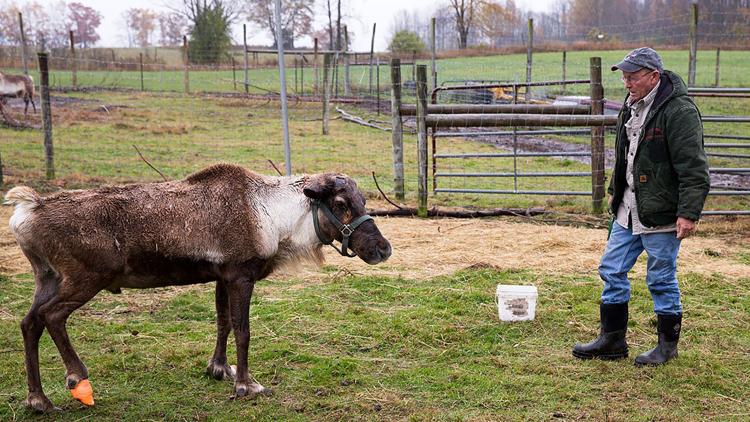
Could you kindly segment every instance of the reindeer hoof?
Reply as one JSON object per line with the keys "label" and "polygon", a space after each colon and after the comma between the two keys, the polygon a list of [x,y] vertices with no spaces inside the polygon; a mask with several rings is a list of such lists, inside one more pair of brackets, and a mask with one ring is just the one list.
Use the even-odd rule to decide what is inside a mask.
{"label": "reindeer hoof", "polygon": [[235,383],[235,395],[230,398],[234,399],[244,397],[254,398],[261,395],[264,396],[271,396],[273,392],[271,389],[265,387],[258,383]]}
{"label": "reindeer hoof", "polygon": [[233,365],[220,364],[216,363],[213,359],[210,359],[206,371],[207,374],[217,380],[234,380],[236,375],[236,367]]}
{"label": "reindeer hoof", "polygon": [[42,393],[29,393],[24,403],[28,407],[36,412],[41,413],[48,413],[58,409],[53,406],[51,401]]}

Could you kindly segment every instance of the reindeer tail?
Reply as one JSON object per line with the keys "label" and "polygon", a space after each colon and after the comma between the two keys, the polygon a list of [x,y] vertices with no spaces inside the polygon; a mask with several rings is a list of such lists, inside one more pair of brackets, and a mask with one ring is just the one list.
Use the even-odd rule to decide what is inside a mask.
{"label": "reindeer tail", "polygon": [[17,186],[8,191],[4,198],[7,205],[20,205],[24,204],[28,205],[35,206],[41,203],[41,196],[32,188],[25,186]]}

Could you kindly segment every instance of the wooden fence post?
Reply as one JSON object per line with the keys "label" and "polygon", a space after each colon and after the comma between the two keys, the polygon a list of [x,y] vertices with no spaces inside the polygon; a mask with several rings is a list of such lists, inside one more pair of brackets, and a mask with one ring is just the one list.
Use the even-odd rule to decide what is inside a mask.
{"label": "wooden fence post", "polygon": [[[595,126],[591,128],[591,158],[592,180],[592,208],[595,213],[601,213],[605,191],[604,184],[605,175],[604,172],[605,159],[604,146],[604,126]],[[603,115],[603,110],[604,93],[602,84],[601,61],[601,57],[590,57],[590,77],[591,115]]]}
{"label": "wooden fence post", "polygon": [[428,193],[427,180],[428,153],[427,152],[427,128],[426,124],[427,108],[427,72],[426,65],[418,65],[416,86],[417,94],[417,116],[418,138],[417,148],[418,166],[418,216],[423,217],[427,217],[427,197]]}
{"label": "wooden fence post", "polygon": [[234,55],[232,52],[231,59],[232,68],[233,84],[233,91],[236,91],[236,82],[237,84],[236,77],[236,65]]}
{"label": "wooden fence post", "polygon": [[323,63],[323,79],[322,83],[323,87],[323,116],[322,131],[323,135],[329,135],[329,105],[331,90],[331,84],[329,84],[329,80],[332,57],[332,53],[325,53]]}
{"label": "wooden fence post", "polygon": [[25,75],[28,75],[28,68],[26,54],[26,40],[23,21],[23,17],[21,12],[18,12],[18,17],[20,33],[21,45],[21,55],[23,70]]}
{"label": "wooden fence post", "polygon": [[143,53],[139,53],[140,76],[141,91],[144,91],[144,70],[143,57]]}
{"label": "wooden fence post", "polygon": [[184,87],[184,94],[190,94],[189,79],[189,59],[188,44],[187,37],[183,35],[183,53],[184,75],[184,81],[183,79]]}
{"label": "wooden fence post", "polygon": [[698,35],[697,37],[698,13],[698,7],[697,3],[691,3],[691,19],[689,25],[689,40],[690,44],[689,59],[689,65],[688,86],[691,87],[695,86],[696,71]]}
{"label": "wooden fence post", "polygon": [[70,46],[70,50],[72,63],[72,82],[73,90],[77,90],[77,60],[76,56],[74,39],[74,35],[72,29],[69,32]]}
{"label": "wooden fence post", "polygon": [[54,158],[54,153],[52,133],[52,126],[50,102],[49,85],[48,58],[48,53],[39,52],[38,56],[40,76],[40,89],[42,116],[42,121],[44,133],[45,165],[46,163],[46,177],[49,181],[55,178]]}
{"label": "wooden fence post", "polygon": [[394,193],[397,199],[404,200],[405,195],[404,186],[403,140],[403,126],[400,112],[401,104],[401,89],[402,85],[401,76],[401,64],[399,58],[393,58],[391,61],[391,103],[392,125],[392,145],[394,178]]}
{"label": "wooden fence post", "polygon": [[2,187],[4,183],[3,174],[3,169],[2,156],[0,153],[0,187]]}

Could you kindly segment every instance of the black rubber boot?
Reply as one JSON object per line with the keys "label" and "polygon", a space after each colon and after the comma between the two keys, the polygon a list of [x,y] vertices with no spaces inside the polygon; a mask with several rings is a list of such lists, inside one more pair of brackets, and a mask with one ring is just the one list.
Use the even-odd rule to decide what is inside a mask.
{"label": "black rubber boot", "polygon": [[674,358],[678,355],[677,347],[681,330],[682,314],[676,315],[657,315],[658,321],[658,342],[656,347],[648,351],[637,356],[635,362],[635,366],[644,366],[646,365],[655,366],[663,364]]}
{"label": "black rubber boot", "polygon": [[572,351],[573,356],[580,359],[593,359],[614,360],[628,357],[628,346],[626,340],[626,336],[628,316],[628,302],[620,304],[601,304],[600,309],[601,327],[599,336],[591,342],[584,344],[576,344]]}

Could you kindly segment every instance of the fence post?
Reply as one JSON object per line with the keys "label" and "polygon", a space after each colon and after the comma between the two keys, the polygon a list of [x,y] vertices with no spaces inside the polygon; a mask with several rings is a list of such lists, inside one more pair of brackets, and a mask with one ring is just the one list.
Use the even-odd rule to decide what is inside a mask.
{"label": "fence post", "polygon": [[243,34],[244,56],[244,84],[245,92],[249,94],[249,81],[248,58],[247,46],[246,33],[246,24],[243,24]]}
{"label": "fence post", "polygon": [[720,83],[720,51],[721,51],[720,47],[718,47],[716,53],[716,60],[715,81],[715,87],[719,87]]}
{"label": "fence post", "polygon": [[371,42],[371,46],[369,60],[369,93],[372,94],[373,88],[373,64],[374,56],[374,43],[376,28],[376,23],[374,23],[373,28]]}
{"label": "fence post", "polygon": [[72,62],[72,82],[73,90],[77,90],[77,62],[74,41],[74,35],[72,29],[69,32],[70,43],[70,47]]}
{"label": "fence post", "polygon": [[528,104],[530,97],[530,85],[527,85],[531,82],[532,74],[532,61],[533,39],[533,18],[528,18],[528,34],[527,55],[526,78],[526,88],[525,99]]}
{"label": "fence post", "polygon": [[344,73],[345,71],[344,80],[344,95],[347,96],[351,94],[350,67],[349,39],[348,30],[346,25],[343,27],[345,40],[344,45]]}
{"label": "fence post", "polygon": [[21,54],[23,70],[25,75],[28,75],[28,68],[26,56],[26,40],[23,22],[22,12],[18,12],[18,18],[20,31],[21,47]]}
{"label": "fence post", "polygon": [[140,76],[141,91],[144,91],[144,79],[143,66],[144,68],[143,61],[143,53],[139,53],[140,74]]}
{"label": "fence post", "polygon": [[562,55],[562,79],[563,83],[562,84],[562,93],[564,94],[566,88],[566,84],[564,83],[566,79],[567,62],[566,57],[566,50],[563,50]]}
{"label": "fence post", "polygon": [[401,76],[401,64],[399,58],[393,58],[391,61],[391,103],[392,125],[392,146],[394,177],[394,193],[397,199],[404,200],[405,196],[404,187],[403,139],[403,126],[400,112],[401,102],[401,89],[402,85]]}
{"label": "fence post", "polygon": [[0,153],[0,187],[2,187],[4,183],[3,174],[3,169],[2,156]]}
{"label": "fence post", "polygon": [[234,55],[232,52],[231,59],[232,68],[233,82],[233,91],[237,92],[236,91],[236,65]]}
{"label": "fence post", "polygon": [[[591,158],[592,180],[592,208],[595,213],[600,213],[602,210],[602,204],[605,192],[604,183],[605,176],[604,171],[605,160],[604,147],[604,126],[595,126],[591,128]],[[590,77],[591,115],[599,115],[603,114],[603,103],[604,95],[602,83],[601,64],[601,57],[590,57]]]}
{"label": "fence post", "polygon": [[436,18],[432,16],[431,21],[430,35],[431,51],[431,67],[432,89],[435,89],[437,86],[437,79],[436,56]]}
{"label": "fence post", "polygon": [[46,172],[46,177],[49,181],[55,178],[53,141],[52,136],[52,125],[50,104],[49,83],[48,60],[48,53],[43,52],[39,52],[38,56],[40,76],[40,89],[42,116],[42,121],[44,133],[44,141]]}
{"label": "fence post", "polygon": [[380,103],[381,99],[380,84],[380,67],[379,58],[380,57],[376,58],[376,94],[377,112],[378,117],[380,114]]}
{"label": "fence post", "polygon": [[689,65],[688,86],[691,87],[695,86],[695,85],[697,54],[697,45],[698,41],[697,39],[698,11],[698,7],[697,3],[691,3],[691,19],[689,25],[689,40],[690,44],[689,59]]}
{"label": "fence post", "polygon": [[324,53],[323,68],[323,112],[322,135],[329,135],[329,105],[331,90],[331,84],[329,84],[330,71],[332,58],[332,53]]}
{"label": "fence post", "polygon": [[418,158],[418,216],[423,217],[427,217],[427,166],[428,166],[426,117],[427,113],[427,74],[426,65],[418,65],[416,86],[417,94],[417,116],[418,138],[417,152]]}
{"label": "fence post", "polygon": [[187,37],[183,35],[183,53],[184,75],[184,94],[190,94],[189,79],[189,61],[188,44]]}
{"label": "fence post", "polygon": [[318,38],[314,38],[314,51],[313,58],[314,76],[313,95],[319,95],[319,79],[318,56],[318,48],[319,50],[318,42]]}

